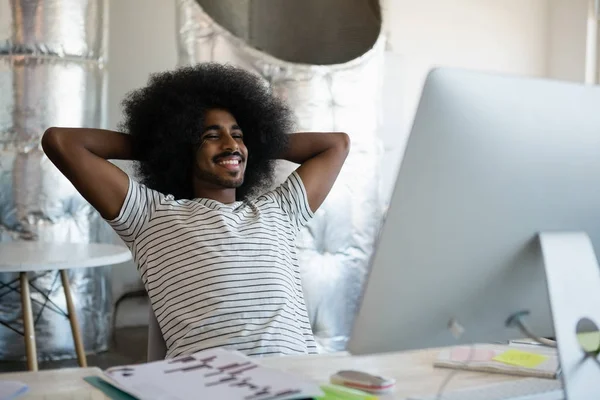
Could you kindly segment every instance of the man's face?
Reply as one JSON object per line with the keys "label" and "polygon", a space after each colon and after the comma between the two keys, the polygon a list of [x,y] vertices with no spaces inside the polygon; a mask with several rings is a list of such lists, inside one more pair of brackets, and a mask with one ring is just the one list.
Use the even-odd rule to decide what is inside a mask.
{"label": "man's face", "polygon": [[248,152],[243,140],[243,133],[232,114],[222,109],[211,109],[206,112],[204,126],[200,139],[200,145],[196,152],[195,177],[204,187],[217,189],[226,188],[236,188],[242,186]]}

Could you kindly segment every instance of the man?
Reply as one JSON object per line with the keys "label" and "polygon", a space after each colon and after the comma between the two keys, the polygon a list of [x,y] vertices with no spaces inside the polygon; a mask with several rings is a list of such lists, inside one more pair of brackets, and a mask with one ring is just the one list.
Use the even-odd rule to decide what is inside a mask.
{"label": "man", "polygon": [[[310,219],[329,193],[348,154],[350,142],[345,133],[289,133],[293,114],[256,75],[231,66],[209,63],[152,76],[147,87],[132,92],[124,101],[125,120],[119,132],[80,128],[50,128],[43,134],[42,145],[48,157],[91,205],[107,220],[132,251],[167,346],[167,358],[189,354],[209,348],[223,347],[254,355],[316,353],[316,347],[304,302],[295,245],[296,234]],[[275,190],[265,190],[272,185],[275,159],[284,159],[301,165]],[[108,159],[136,160],[139,183],[113,164]]]}

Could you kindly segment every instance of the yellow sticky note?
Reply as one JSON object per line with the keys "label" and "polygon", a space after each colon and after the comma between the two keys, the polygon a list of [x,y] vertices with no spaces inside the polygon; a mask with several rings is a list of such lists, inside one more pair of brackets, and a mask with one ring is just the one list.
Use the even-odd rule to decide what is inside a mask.
{"label": "yellow sticky note", "polygon": [[548,357],[544,355],[517,350],[509,350],[494,357],[493,360],[501,362],[506,364],[529,368],[534,368],[538,366],[548,359]]}

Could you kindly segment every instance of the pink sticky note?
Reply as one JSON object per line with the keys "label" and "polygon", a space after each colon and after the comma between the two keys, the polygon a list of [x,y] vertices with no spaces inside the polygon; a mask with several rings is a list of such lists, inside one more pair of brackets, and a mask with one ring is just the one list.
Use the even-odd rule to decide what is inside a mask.
{"label": "pink sticky note", "polygon": [[482,349],[467,347],[458,347],[453,349],[450,355],[451,361],[464,362],[473,362],[490,361],[495,355],[495,351],[487,349]]}

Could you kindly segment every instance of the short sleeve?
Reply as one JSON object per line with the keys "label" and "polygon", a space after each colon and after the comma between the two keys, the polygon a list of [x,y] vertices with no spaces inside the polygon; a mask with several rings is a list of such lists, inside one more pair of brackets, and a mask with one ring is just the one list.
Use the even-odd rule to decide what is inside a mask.
{"label": "short sleeve", "polygon": [[307,224],[315,215],[310,208],[307,195],[306,189],[300,175],[294,170],[287,179],[279,186],[271,192],[277,202],[285,213],[289,217],[291,222],[298,231]]}
{"label": "short sleeve", "polygon": [[148,188],[129,177],[129,184],[127,194],[120,211],[117,217],[111,220],[106,220],[109,224],[130,249],[134,242],[143,230],[150,219],[162,195],[158,192]]}

